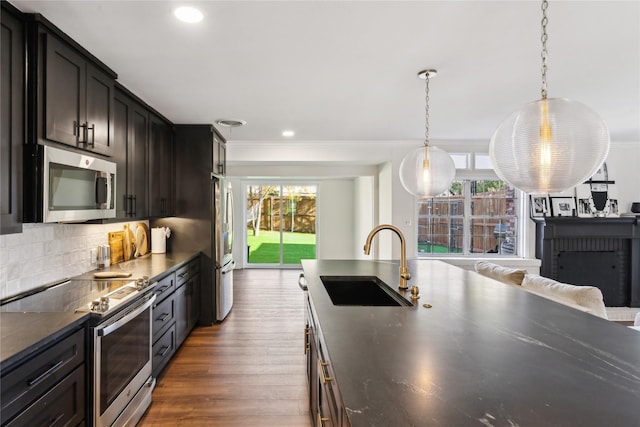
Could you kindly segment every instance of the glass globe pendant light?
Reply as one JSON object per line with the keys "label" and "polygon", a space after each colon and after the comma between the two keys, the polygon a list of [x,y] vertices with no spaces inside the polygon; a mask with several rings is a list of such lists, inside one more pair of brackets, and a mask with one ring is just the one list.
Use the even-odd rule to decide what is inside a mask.
{"label": "glass globe pendant light", "polygon": [[437,74],[437,70],[429,69],[418,72],[418,77],[425,80],[426,84],[425,92],[426,106],[425,110],[426,114],[425,137],[424,146],[417,149],[406,155],[400,166],[400,179],[403,186],[408,192],[420,198],[434,197],[441,194],[447,190],[455,176],[455,165],[448,153],[434,146],[429,145],[429,79]]}
{"label": "glass globe pendant light", "polygon": [[519,110],[511,114],[496,130],[491,139],[489,150],[494,169],[500,178],[526,193],[543,193],[561,192],[582,183],[594,174],[606,159],[609,150],[610,140],[607,126],[597,114],[583,104],[563,98],[547,98],[547,82],[546,78],[547,66],[547,16],[548,0],[542,0],[542,80],[541,99],[527,104]]}

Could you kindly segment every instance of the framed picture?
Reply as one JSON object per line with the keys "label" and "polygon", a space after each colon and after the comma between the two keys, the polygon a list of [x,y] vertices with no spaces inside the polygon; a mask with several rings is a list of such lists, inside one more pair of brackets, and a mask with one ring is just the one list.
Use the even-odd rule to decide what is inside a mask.
{"label": "framed picture", "polygon": [[576,210],[576,205],[574,197],[550,197],[551,209],[551,215],[554,217],[566,216],[567,217],[575,216]]}
{"label": "framed picture", "polygon": [[547,196],[536,196],[530,195],[530,215],[532,218],[545,217],[550,215],[549,205]]}

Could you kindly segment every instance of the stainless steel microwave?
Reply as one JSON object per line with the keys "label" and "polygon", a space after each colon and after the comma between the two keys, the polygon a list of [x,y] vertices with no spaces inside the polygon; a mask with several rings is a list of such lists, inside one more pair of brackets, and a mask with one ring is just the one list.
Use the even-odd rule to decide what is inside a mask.
{"label": "stainless steel microwave", "polygon": [[116,173],[116,163],[81,153],[59,149],[51,146],[37,146],[36,151],[36,158],[38,180],[36,184],[39,195],[36,200],[36,204],[42,210],[36,213],[35,221],[50,222],[78,222],[97,219],[115,218],[116,214],[115,203]]}

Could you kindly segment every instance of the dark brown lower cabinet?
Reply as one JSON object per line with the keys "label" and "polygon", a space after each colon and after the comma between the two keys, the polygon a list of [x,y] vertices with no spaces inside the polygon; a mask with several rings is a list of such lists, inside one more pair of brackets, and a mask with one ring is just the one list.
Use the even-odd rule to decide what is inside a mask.
{"label": "dark brown lower cabinet", "polygon": [[86,369],[85,360],[86,344],[85,337],[86,329],[82,328],[54,342],[7,372],[2,372],[2,377],[0,381],[1,397],[2,426],[79,425],[85,421],[85,395]]}
{"label": "dark brown lower cabinet", "polygon": [[186,264],[162,278],[155,289],[156,299],[153,309],[152,329],[153,333],[152,364],[152,373],[155,378],[160,374],[177,349],[184,341],[197,323],[199,315],[200,289],[200,258],[196,259]]}
{"label": "dark brown lower cabinet", "polygon": [[305,342],[305,350],[307,357],[307,372],[308,380],[310,413],[315,427],[335,426],[350,426],[349,422],[344,412],[342,402],[332,369],[331,363],[324,350],[324,341],[315,318],[311,302],[307,293],[305,300],[306,309]]}
{"label": "dark brown lower cabinet", "polygon": [[77,426],[83,424],[85,416],[85,372],[84,365],[75,369],[75,370],[6,425],[7,427],[30,426]]}

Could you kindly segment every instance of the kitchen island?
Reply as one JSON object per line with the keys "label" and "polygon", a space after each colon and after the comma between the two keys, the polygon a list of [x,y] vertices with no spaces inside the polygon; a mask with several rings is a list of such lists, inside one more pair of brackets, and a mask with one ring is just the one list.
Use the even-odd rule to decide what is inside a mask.
{"label": "kitchen island", "polygon": [[[562,305],[440,261],[422,260],[409,262],[412,277],[408,286],[419,286],[421,298],[409,307],[355,306],[334,306],[320,276],[377,276],[397,292],[399,264],[394,262],[304,260],[302,264],[308,289],[308,322],[313,324],[322,356],[314,377],[310,366],[310,402],[320,400],[319,408],[326,407],[326,398],[316,386],[326,380],[333,384],[338,409],[333,420],[343,425],[360,426],[460,426],[465,425],[571,426],[638,426],[640,417],[640,333],[629,328]],[[318,426],[328,413],[311,413]],[[404,298],[410,302],[410,293],[405,291]]]}

